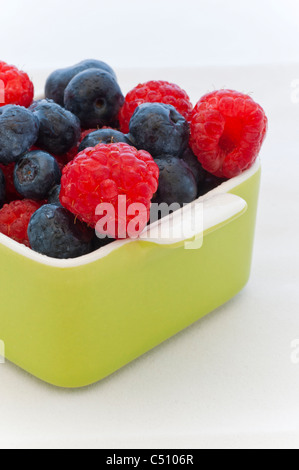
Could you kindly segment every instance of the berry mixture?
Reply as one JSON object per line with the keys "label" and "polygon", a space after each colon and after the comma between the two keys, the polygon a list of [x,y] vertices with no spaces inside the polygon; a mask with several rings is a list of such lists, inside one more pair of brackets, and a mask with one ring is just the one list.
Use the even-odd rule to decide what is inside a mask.
{"label": "berry mixture", "polygon": [[187,93],[177,85],[164,81],[150,81],[144,84],[140,84],[128,93],[125,99],[125,102],[119,114],[119,119],[122,132],[127,133],[129,132],[129,127],[130,121],[137,107],[144,103],[162,103],[174,106],[179,113],[188,121],[191,119],[193,107]]}
{"label": "berry mixture", "polygon": [[231,90],[220,90],[203,96],[194,108],[186,92],[177,85],[164,81],[151,81],[138,85],[124,97],[115,73],[109,65],[102,61],[90,59],[70,67],[54,71],[47,80],[45,88],[45,99],[33,102],[34,87],[27,74],[0,61],[0,232],[18,242],[45,256],[61,259],[76,258],[100,249],[116,239],[137,238],[149,222],[165,215],[155,209],[160,204],[169,208],[170,213],[202,196],[251,167],[257,158],[266,135],[268,121],[264,111],[250,96]]}

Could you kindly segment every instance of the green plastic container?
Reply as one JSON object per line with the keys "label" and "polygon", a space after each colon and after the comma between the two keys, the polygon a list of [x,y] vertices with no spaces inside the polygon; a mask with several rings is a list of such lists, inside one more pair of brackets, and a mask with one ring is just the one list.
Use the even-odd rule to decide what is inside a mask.
{"label": "green plastic container", "polygon": [[[203,227],[199,237],[203,236],[203,244],[196,249],[184,240],[142,240],[118,241],[91,254],[75,260],[55,260],[38,254],[0,234],[0,256],[2,268],[0,274],[1,298],[0,321],[0,340],[4,340],[6,358],[40,379],[56,386],[74,388],[86,386],[104,378],[203,317],[236,295],[247,283],[250,273],[260,179],[260,165],[258,161],[255,166],[240,176],[229,181],[199,200],[203,205]],[[157,226],[166,222],[164,218]]]}

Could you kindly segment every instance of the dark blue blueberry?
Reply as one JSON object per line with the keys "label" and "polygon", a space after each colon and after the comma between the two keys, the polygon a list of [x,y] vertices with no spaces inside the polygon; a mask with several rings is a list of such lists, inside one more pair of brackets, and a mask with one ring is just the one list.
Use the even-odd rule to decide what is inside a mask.
{"label": "dark blue blueberry", "polygon": [[206,176],[206,172],[203,168],[201,164],[190,148],[188,148],[184,153],[182,156],[183,161],[188,165],[192,172],[198,186],[201,186]]}
{"label": "dark blue blueberry", "polygon": [[92,68],[96,68],[105,71],[109,73],[116,79],[115,73],[111,67],[104,62],[98,60],[88,59],[90,60],[85,60],[73,66],[55,71],[51,74],[47,80],[45,88],[45,94],[46,98],[52,99],[57,103],[62,106],[64,106],[64,93],[66,88],[71,80],[77,75],[83,71]]}
{"label": "dark blue blueberry", "polygon": [[50,100],[41,100],[34,103],[30,108],[30,109],[38,119],[40,124],[37,146],[52,154],[61,155],[66,153],[79,142],[81,133],[80,122],[76,116],[59,105]]}
{"label": "dark blue blueberry", "polygon": [[197,198],[198,191],[196,182],[192,172],[188,165],[183,160],[176,157],[169,156],[162,159],[157,159],[156,162],[160,169],[159,184],[157,195],[156,202],[170,204],[177,203],[182,206],[193,201]]}
{"label": "dark blue blueberry", "polygon": [[60,183],[61,173],[56,159],[49,154],[43,151],[37,150],[26,154],[19,160],[14,169],[14,183],[17,190],[22,196],[29,199],[40,200],[46,199],[53,186]]}
{"label": "dark blue blueberry", "polygon": [[119,131],[112,129],[101,129],[91,133],[84,138],[79,147],[79,152],[80,152],[89,147],[94,147],[100,143],[106,144],[117,143],[126,143],[130,145],[131,143],[125,135]]}
{"label": "dark blue blueberry", "polygon": [[216,176],[206,171],[205,174],[205,178],[199,190],[199,196],[202,196],[206,194],[219,186],[223,183],[227,181],[227,179],[223,179]]}
{"label": "dark blue blueberry", "polygon": [[110,73],[102,71],[98,69],[90,69],[82,72],[74,77],[68,85],[65,91],[64,100],[65,108],[75,114],[80,120],[82,127],[87,129],[101,127],[111,124],[116,119],[121,108],[124,102],[124,97],[116,80]]}
{"label": "dark blue blueberry", "polygon": [[49,257],[61,259],[75,258],[92,252],[92,243],[94,231],[85,224],[76,219],[69,211],[62,207],[54,205],[44,205],[32,216],[28,228],[28,233],[30,244],[33,250]]}
{"label": "dark blue blueberry", "polygon": [[0,170],[0,209],[3,205],[5,200],[6,194],[6,186],[5,177],[1,169]]}
{"label": "dark blue blueberry", "polygon": [[55,185],[51,190],[48,196],[48,204],[61,205],[60,201],[60,197],[61,185]]}
{"label": "dark blue blueberry", "polygon": [[92,243],[92,251],[95,251],[115,241],[114,239],[107,237],[103,238],[99,238],[95,233]]}
{"label": "dark blue blueberry", "polygon": [[38,137],[39,127],[39,122],[38,120],[31,111],[23,107],[12,105],[8,105],[0,108],[0,163],[8,164],[16,161],[36,143]]}
{"label": "dark blue blueberry", "polygon": [[173,106],[159,103],[146,103],[139,106],[135,111],[130,122],[130,138],[136,148],[148,151],[154,158],[166,155],[170,155],[179,157],[187,148],[189,139],[190,131],[188,122],[177,111]]}

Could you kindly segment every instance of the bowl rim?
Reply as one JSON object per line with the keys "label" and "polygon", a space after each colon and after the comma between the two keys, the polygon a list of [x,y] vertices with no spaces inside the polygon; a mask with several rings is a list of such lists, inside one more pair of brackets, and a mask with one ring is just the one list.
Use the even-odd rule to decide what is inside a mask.
{"label": "bowl rim", "polygon": [[[136,239],[131,239],[117,240],[89,254],[73,259],[62,260],[53,258],[40,254],[25,246],[0,233],[0,244],[15,253],[29,259],[34,262],[47,266],[55,268],[75,268],[94,263],[106,257],[117,250],[130,243],[142,241],[142,236]],[[223,183],[203,196],[200,197],[193,202],[184,206],[182,209],[150,225],[151,229],[155,225],[167,222],[169,223],[173,222],[173,218],[180,216],[182,211],[197,204],[209,201],[209,208],[212,208],[211,216],[204,219],[202,232],[209,230],[223,219],[224,214],[222,212],[223,207],[219,203],[219,196],[224,195],[248,180],[258,172],[261,166],[259,157],[252,167],[241,174]],[[234,216],[236,212],[236,208],[233,204],[226,210],[225,217],[228,220]],[[243,202],[243,210],[247,204],[240,198],[237,198]],[[238,208],[242,211],[242,203]],[[149,228],[147,226],[142,234]]]}

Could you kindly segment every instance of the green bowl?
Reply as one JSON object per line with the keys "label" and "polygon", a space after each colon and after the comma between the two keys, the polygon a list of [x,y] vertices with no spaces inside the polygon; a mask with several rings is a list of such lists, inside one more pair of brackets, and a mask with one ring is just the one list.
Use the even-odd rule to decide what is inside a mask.
{"label": "green bowl", "polygon": [[1,295],[0,328],[0,339],[4,341],[6,358],[28,372],[42,380],[59,387],[76,388],[86,386],[106,377],[206,315],[236,295],[247,283],[250,273],[260,179],[260,165],[258,161],[250,170],[227,182],[190,205],[187,209],[197,206],[203,208],[203,225],[198,225],[196,236],[191,232],[184,237],[172,239],[157,239],[157,231],[173,217],[178,219],[180,211],[152,226],[151,236],[143,236],[137,240],[117,241],[89,255],[73,260],[56,260],[40,255],[0,234],[0,256],[2,268],[0,275]]}

